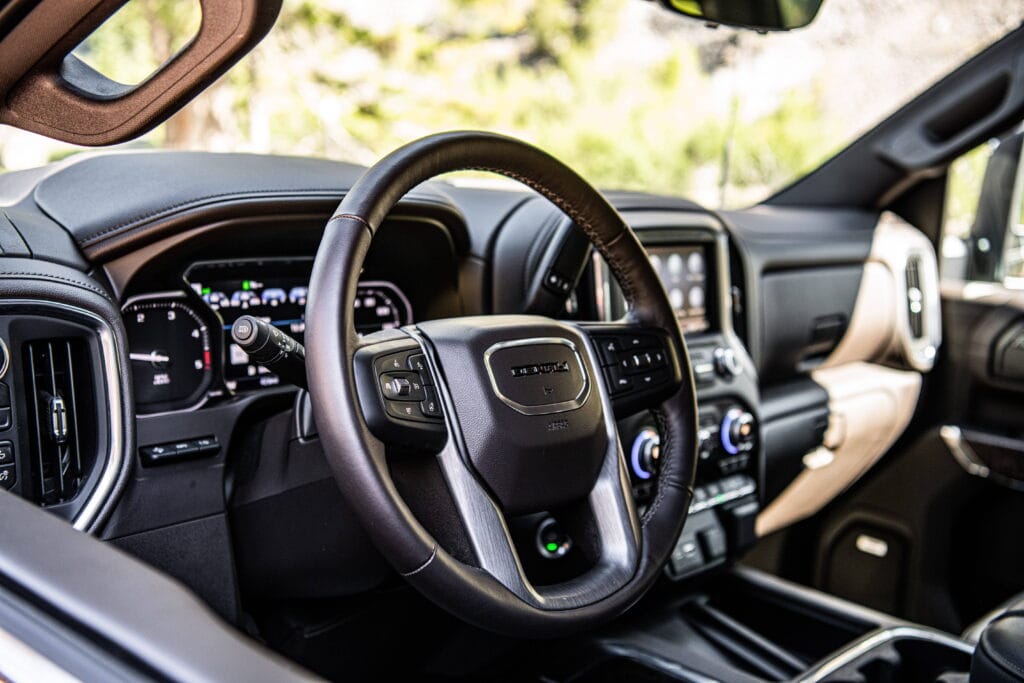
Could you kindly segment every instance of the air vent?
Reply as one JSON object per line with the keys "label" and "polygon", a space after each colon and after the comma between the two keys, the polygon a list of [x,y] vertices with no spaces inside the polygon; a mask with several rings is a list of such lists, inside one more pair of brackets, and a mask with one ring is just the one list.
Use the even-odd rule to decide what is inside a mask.
{"label": "air vent", "polygon": [[84,410],[91,392],[87,343],[82,339],[34,340],[25,344],[24,351],[31,451],[30,468],[32,485],[25,495],[44,507],[72,500],[81,488],[85,472],[82,456],[88,436],[80,432],[79,410]]}
{"label": "air vent", "polygon": [[924,299],[921,284],[921,260],[919,256],[913,255],[908,258],[906,265],[906,287],[908,319],[911,335],[914,340],[921,339],[924,335],[923,315]]}

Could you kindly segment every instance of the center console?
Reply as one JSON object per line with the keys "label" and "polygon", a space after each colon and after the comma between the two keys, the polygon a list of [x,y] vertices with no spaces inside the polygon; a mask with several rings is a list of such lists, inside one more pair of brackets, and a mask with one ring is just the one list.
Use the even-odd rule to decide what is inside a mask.
{"label": "center console", "polygon": [[668,585],[652,593],[624,620],[575,644],[568,653],[561,653],[558,665],[541,665],[545,680],[569,683],[616,681],[664,681],[754,683],[789,681],[804,683],[967,683],[972,666],[973,646],[955,636],[912,624],[740,565],[710,578],[694,589],[681,592]]}
{"label": "center console", "polygon": [[[735,309],[740,304],[731,284],[728,239],[720,224],[710,214],[647,211],[624,215],[640,237],[663,284],[686,337],[699,405],[697,480],[689,517],[665,571],[674,580],[692,577],[737,557],[756,540],[754,524],[761,505],[762,461],[757,380],[754,366],[733,325]],[[657,481],[660,438],[652,416],[645,413],[622,420],[619,425],[638,504],[648,504]],[[598,313],[604,321],[619,319],[626,313],[624,299],[602,259],[595,257],[593,266]]]}

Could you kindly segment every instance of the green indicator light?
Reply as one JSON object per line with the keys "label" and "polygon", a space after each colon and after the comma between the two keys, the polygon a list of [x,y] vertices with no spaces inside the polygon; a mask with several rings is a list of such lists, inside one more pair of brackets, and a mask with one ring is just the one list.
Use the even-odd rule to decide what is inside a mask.
{"label": "green indicator light", "polygon": [[546,549],[550,552],[556,552],[559,548],[558,544],[553,542],[550,542],[546,544]]}
{"label": "green indicator light", "polygon": [[715,501],[717,503],[719,503],[725,500],[725,495],[723,494],[719,494],[721,495],[716,496]]}
{"label": "green indicator light", "polygon": [[211,292],[211,288],[207,287],[203,287],[201,293],[204,295],[209,295]]}
{"label": "green indicator light", "polygon": [[242,283],[242,290],[247,291],[251,289],[251,282],[248,280],[243,280]]}

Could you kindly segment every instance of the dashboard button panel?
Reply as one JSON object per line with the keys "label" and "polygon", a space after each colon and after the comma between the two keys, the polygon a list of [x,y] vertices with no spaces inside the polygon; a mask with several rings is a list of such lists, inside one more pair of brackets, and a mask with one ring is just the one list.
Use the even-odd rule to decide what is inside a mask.
{"label": "dashboard button panel", "polygon": [[617,414],[625,414],[650,406],[671,384],[674,372],[670,359],[666,336],[656,331],[643,331],[623,333],[595,329],[589,333],[601,359],[602,371]]}
{"label": "dashboard button panel", "polygon": [[199,457],[208,457],[216,455],[220,450],[220,445],[216,437],[212,436],[202,437],[144,446],[139,449],[140,458],[144,466],[153,466],[170,464]]}

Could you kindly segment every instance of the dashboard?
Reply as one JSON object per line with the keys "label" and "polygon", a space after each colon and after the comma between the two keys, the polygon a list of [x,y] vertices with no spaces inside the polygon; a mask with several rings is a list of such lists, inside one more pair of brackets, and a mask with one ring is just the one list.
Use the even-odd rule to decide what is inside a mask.
{"label": "dashboard", "polygon": [[[122,293],[121,312],[128,343],[136,412],[143,416],[190,413],[248,396],[257,396],[283,389],[288,385],[267,368],[255,364],[230,338],[230,328],[237,318],[247,314],[263,320],[302,343],[308,286],[324,218],[283,215],[201,227],[194,236],[176,236],[111,262],[106,268]],[[457,316],[464,312],[458,284],[460,237],[451,226],[422,214],[389,218],[378,232],[366,258],[354,306],[358,334],[399,327],[432,318]],[[282,235],[288,235],[288,251],[282,251]],[[416,251],[404,247],[411,239],[417,241]]]}
{"label": "dashboard", "polygon": [[[734,325],[734,306],[729,237],[718,221],[703,213],[645,211],[624,214],[647,250],[653,268],[658,273],[687,342],[698,402],[697,471],[695,491],[686,528],[678,540],[665,574],[675,580],[687,578],[721,565],[742,552],[754,539],[753,526],[762,501],[763,445],[760,435],[760,403],[756,369]],[[619,428],[636,500],[641,508],[652,501],[659,472],[658,458],[661,439],[656,422],[650,414],[639,414],[620,421]],[[591,263],[599,318],[612,321],[627,314],[624,296],[603,260],[595,254]]]}
{"label": "dashboard", "polygon": [[[231,619],[243,601],[337,598],[370,591],[393,576],[343,498],[323,453],[308,397],[252,362],[230,342],[229,327],[242,314],[255,316],[302,341],[311,267],[328,217],[365,169],[311,158],[175,153],[101,155],[0,177],[0,189],[12,198],[0,226],[8,297],[0,321],[0,416],[0,485],[183,580],[217,611]],[[915,313],[901,310],[903,269],[933,267],[930,260],[891,262],[871,253],[879,241],[879,216],[873,212],[762,210],[716,215],[682,199],[613,191],[606,195],[645,246],[685,334],[699,408],[695,492],[688,519],[665,572],[671,580],[686,580],[732,561],[757,538],[756,520],[784,498],[804,468],[803,456],[821,446],[837,394],[809,374],[837,360],[901,363],[890,331],[857,314],[858,292],[892,272],[893,325]],[[529,192],[438,183],[427,183],[405,197],[374,234],[359,277],[356,324],[361,334],[443,318],[526,313],[579,322],[619,320],[630,314],[619,287],[580,230],[550,203]],[[564,580],[587,559],[559,526],[555,513],[509,520],[521,558],[539,585]],[[623,415],[617,426],[638,509],[651,504],[659,475],[660,433],[656,414]],[[393,478],[413,514],[439,539],[454,529],[438,511],[438,497],[406,483],[433,476],[415,444],[384,453]],[[907,226],[895,231],[885,254],[928,254],[929,245],[909,240]],[[851,329],[871,344],[841,345]],[[54,434],[53,414],[71,418]],[[110,187],[122,188],[117,202],[109,201]]]}

